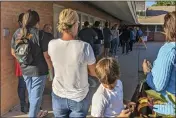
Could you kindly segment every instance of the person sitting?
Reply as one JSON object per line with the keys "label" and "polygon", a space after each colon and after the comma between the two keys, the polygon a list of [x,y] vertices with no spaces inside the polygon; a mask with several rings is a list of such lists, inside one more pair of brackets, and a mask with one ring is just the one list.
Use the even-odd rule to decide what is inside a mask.
{"label": "person sitting", "polygon": [[146,82],[151,89],[156,91],[160,93],[166,98],[168,102],[164,104],[160,105],[154,105],[154,109],[153,110],[157,113],[167,115],[171,115],[175,116],[175,113],[174,104],[169,100],[167,95],[166,92],[169,92],[175,95],[176,95],[176,71],[176,65],[175,67],[176,59],[176,30],[175,23],[176,17],[176,13],[175,11],[165,15],[164,20],[164,30],[166,35],[166,39],[167,41],[160,49],[156,60],[155,61],[152,69],[150,69],[151,65],[150,62],[145,59],[143,63],[143,70],[146,75],[147,75]]}
{"label": "person sitting", "polygon": [[[103,58],[97,63],[95,71],[100,82],[101,83],[99,87],[93,96],[92,100],[92,104],[91,115],[95,117],[114,117],[118,116],[119,117],[127,117],[131,114],[128,108],[125,112],[125,115],[123,109],[124,109],[123,98],[123,86],[121,81],[119,80],[120,76],[119,64],[118,63],[115,59],[111,57],[106,57],[108,58]],[[132,106],[132,102],[128,104],[131,104]]]}

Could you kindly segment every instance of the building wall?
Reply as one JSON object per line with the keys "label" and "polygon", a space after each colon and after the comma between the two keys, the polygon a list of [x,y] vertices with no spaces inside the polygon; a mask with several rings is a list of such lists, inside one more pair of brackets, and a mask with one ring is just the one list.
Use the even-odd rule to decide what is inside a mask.
{"label": "building wall", "polygon": [[155,32],[154,35],[154,37],[155,41],[162,42],[166,41],[165,40],[165,35],[163,33],[159,32]]}
{"label": "building wall", "polygon": [[[160,28],[159,30],[156,25],[143,25],[141,26],[143,33],[144,31],[144,35],[148,36],[148,40],[159,42],[164,42],[165,40],[165,35],[163,33],[163,29],[162,32]],[[150,29],[152,28],[148,28],[152,26],[154,28]]]}
{"label": "building wall", "polygon": [[42,28],[44,24],[47,23],[52,24],[53,15],[52,12],[53,11],[52,6],[52,2],[1,2],[1,35],[3,32],[2,28],[8,28],[10,32],[10,36],[6,37],[1,36],[1,114],[4,114],[14,106],[18,104],[19,101],[18,98],[17,90],[18,80],[15,76],[14,69],[15,71],[14,63],[14,59],[11,55],[10,50],[11,52],[10,46],[12,35],[14,32],[18,27],[18,22],[17,24],[18,16],[19,14],[29,9],[32,9],[37,11],[40,15],[40,25]]}

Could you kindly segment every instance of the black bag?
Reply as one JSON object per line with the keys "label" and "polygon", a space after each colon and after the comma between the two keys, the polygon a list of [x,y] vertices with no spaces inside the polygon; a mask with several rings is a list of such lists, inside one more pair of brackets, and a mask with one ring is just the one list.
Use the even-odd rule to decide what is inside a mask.
{"label": "black bag", "polygon": [[143,116],[142,117],[146,116],[149,117],[148,115],[153,113],[152,109],[148,106],[147,106],[140,108],[140,111],[139,108],[139,99],[145,97],[147,97],[147,95],[145,91],[146,90],[152,89],[147,85],[147,83],[146,82],[142,82],[138,84],[136,88],[135,92],[132,97],[131,101],[136,103],[136,107],[133,114],[131,115],[134,117],[141,116],[139,117]]}
{"label": "black bag", "polygon": [[33,35],[29,34],[25,37],[21,37],[23,38],[16,39],[15,46],[15,54],[17,58],[17,59],[21,65],[22,64],[28,65],[32,63],[33,59],[32,53],[31,52],[32,46],[31,48],[30,39],[33,37],[31,36]]}
{"label": "black bag", "polygon": [[[21,37],[23,38],[16,39],[15,46],[15,54],[19,63],[21,64],[30,65],[33,61],[33,55],[31,51],[32,48],[30,39],[31,39],[33,35],[31,34],[29,34],[25,37]],[[39,40],[43,38],[43,35],[41,33],[43,32],[39,31]],[[40,44],[39,45],[40,47]]]}

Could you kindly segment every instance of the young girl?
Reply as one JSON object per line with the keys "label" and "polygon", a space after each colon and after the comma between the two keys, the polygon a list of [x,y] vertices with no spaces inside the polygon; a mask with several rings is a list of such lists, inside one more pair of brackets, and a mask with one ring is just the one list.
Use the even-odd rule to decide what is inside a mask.
{"label": "young girl", "polygon": [[119,79],[120,71],[118,62],[114,59],[110,57],[106,57],[108,58],[104,58],[99,61],[96,66],[96,71],[95,69],[98,78],[101,83],[99,87],[94,95],[92,100],[92,104],[91,115],[95,117],[117,117],[115,116],[122,117],[128,117],[130,114],[129,110],[125,110],[126,114],[124,114],[124,111],[121,111],[124,109],[123,98],[123,88],[122,83]]}

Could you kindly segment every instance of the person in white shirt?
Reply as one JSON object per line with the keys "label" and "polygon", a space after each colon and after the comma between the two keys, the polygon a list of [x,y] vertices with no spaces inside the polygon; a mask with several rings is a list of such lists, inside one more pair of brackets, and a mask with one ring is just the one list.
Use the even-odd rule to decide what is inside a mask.
{"label": "person in white shirt", "polygon": [[112,28],[111,30],[112,36],[111,47],[111,51],[114,56],[116,56],[118,50],[118,46],[120,41],[118,40],[120,40],[119,37],[121,34],[119,34],[118,25],[119,24],[115,24]]}
{"label": "person in white shirt", "polygon": [[123,87],[122,83],[119,79],[120,74],[119,65],[117,61],[113,58],[109,57],[101,59],[97,64],[95,70],[101,84],[93,96],[92,103],[91,115],[94,117],[128,117],[131,113],[128,108],[125,112],[126,112],[126,115],[123,114],[124,105],[123,102]]}
{"label": "person in white shirt", "polygon": [[75,40],[78,31],[78,27],[79,19],[77,12],[71,9],[64,9],[60,14],[59,16],[58,29],[62,34],[62,38],[60,39],[51,40],[48,46],[48,52],[52,62],[54,69],[54,73],[55,73],[53,82],[52,87],[53,92],[52,95],[52,105],[55,118],[56,117],[86,117],[90,105],[90,101],[91,99],[89,93],[89,91],[88,74],[92,76],[96,76],[95,71],[95,66],[96,60],[91,46],[87,43],[79,40]]}

